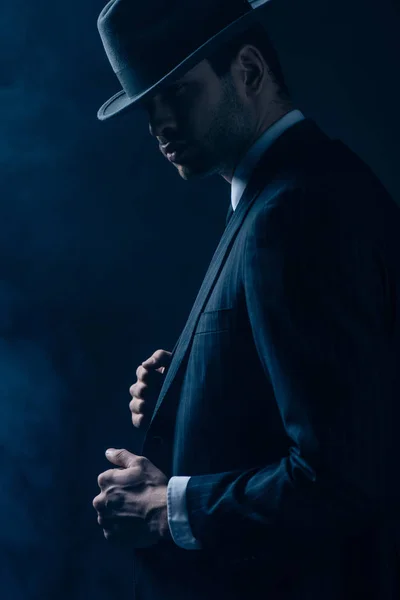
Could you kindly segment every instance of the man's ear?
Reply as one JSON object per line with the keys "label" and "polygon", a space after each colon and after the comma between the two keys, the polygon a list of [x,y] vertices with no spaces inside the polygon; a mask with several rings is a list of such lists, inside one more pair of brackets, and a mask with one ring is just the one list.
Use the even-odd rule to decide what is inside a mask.
{"label": "man's ear", "polygon": [[262,55],[258,48],[252,45],[248,44],[240,49],[236,58],[237,68],[242,80],[242,84],[244,87],[248,96],[253,95],[259,95],[262,91],[265,79],[268,75],[268,68]]}

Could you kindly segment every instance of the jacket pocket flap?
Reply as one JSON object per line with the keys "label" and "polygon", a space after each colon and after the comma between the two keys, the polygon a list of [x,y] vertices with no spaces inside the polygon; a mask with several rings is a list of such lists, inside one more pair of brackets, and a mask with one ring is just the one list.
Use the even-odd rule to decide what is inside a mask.
{"label": "jacket pocket flap", "polygon": [[209,311],[203,312],[200,316],[197,327],[196,326],[195,334],[211,332],[226,331],[230,329],[233,318],[234,312],[233,308],[227,308],[214,311]]}

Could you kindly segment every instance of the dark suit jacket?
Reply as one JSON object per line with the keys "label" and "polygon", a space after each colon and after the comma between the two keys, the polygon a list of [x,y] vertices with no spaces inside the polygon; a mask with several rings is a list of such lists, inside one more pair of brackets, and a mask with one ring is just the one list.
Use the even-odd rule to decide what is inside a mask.
{"label": "dark suit jacket", "polygon": [[136,551],[135,568],[136,600],[246,599],[256,597],[271,600],[392,600],[400,598],[399,517],[400,502],[398,433],[400,410],[400,211],[368,167],[341,142],[331,140],[308,119],[290,128],[263,156],[238,207],[229,220],[186,325],[177,344],[143,448],[143,453],[168,475],[192,475],[187,491],[187,509],[194,536],[203,544],[203,550],[182,550],[170,541],[149,549]]}

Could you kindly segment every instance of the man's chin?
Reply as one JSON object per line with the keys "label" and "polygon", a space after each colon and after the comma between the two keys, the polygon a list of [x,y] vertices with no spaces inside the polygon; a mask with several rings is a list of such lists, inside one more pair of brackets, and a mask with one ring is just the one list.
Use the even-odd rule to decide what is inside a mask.
{"label": "man's chin", "polygon": [[215,169],[211,167],[207,168],[203,166],[191,164],[175,164],[176,167],[182,179],[187,180],[199,178],[199,179],[207,177],[212,175],[215,173]]}

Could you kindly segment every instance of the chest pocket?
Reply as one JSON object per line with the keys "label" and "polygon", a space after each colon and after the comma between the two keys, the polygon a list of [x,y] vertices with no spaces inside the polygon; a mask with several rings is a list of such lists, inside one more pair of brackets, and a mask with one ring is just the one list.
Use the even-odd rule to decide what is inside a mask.
{"label": "chest pocket", "polygon": [[221,332],[230,330],[233,324],[234,316],[234,309],[230,308],[211,311],[206,311],[201,314],[195,331],[195,335],[208,333],[211,332]]}

